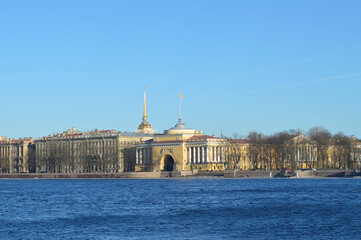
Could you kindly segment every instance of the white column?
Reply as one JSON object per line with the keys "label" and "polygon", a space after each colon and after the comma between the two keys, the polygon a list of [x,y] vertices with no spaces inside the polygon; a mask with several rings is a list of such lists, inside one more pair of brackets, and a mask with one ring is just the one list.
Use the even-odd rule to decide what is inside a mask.
{"label": "white column", "polygon": [[193,153],[193,163],[196,163],[196,156],[195,147],[192,147]]}
{"label": "white column", "polygon": [[210,147],[210,162],[212,162],[213,164],[214,160],[213,156],[214,150],[214,148],[212,147]]}
{"label": "white column", "polygon": [[228,147],[226,147],[225,150],[225,161],[228,161]]}
{"label": "white column", "polygon": [[220,162],[220,154],[221,156],[220,151],[220,147],[217,147],[217,162]]}
{"label": "white column", "polygon": [[297,148],[297,162],[299,162],[300,158],[299,148]]}
{"label": "white column", "polygon": [[205,163],[204,152],[205,154],[204,147],[203,146],[201,147],[202,151],[202,163]]}
{"label": "white column", "polygon": [[200,147],[197,147],[197,163],[200,163]]}
{"label": "white column", "polygon": [[303,147],[301,147],[300,150],[300,160],[303,164],[306,160],[307,154],[307,148]]}
{"label": "white column", "polygon": [[142,166],[143,162],[143,149],[141,149],[140,152],[139,156],[140,154],[140,163]]}
{"label": "white column", "polygon": [[217,154],[216,147],[212,147],[212,153],[213,151],[212,156],[212,161],[214,164],[217,160]]}
{"label": "white column", "polygon": [[221,162],[223,162],[224,158],[224,150],[222,146],[221,148]]}
{"label": "white column", "polygon": [[205,147],[205,162],[208,163],[208,158],[209,156],[208,157],[209,151],[208,149],[210,148],[206,147]]}
{"label": "white column", "polygon": [[212,147],[212,163],[216,162],[215,161],[216,153],[215,147]]}
{"label": "white column", "polygon": [[191,163],[191,149],[192,148],[188,147],[188,159],[187,163]]}
{"label": "white column", "polygon": [[136,165],[139,165],[139,149],[136,149]]}
{"label": "white column", "polygon": [[213,162],[217,162],[217,147],[213,147]]}
{"label": "white column", "polygon": [[224,149],[225,148],[221,147],[221,162],[224,162]]}

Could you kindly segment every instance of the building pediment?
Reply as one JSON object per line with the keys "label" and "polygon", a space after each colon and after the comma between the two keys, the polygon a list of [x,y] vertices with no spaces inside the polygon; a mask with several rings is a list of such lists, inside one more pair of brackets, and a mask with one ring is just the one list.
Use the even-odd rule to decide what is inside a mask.
{"label": "building pediment", "polygon": [[285,142],[286,145],[292,144],[303,145],[311,145],[316,143],[317,142],[308,137],[303,135],[304,134],[298,134],[297,136]]}

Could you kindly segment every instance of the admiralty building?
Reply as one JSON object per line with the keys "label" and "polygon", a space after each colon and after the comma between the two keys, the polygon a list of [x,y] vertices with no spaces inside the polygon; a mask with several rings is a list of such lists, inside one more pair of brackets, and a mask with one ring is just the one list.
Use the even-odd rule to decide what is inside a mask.
{"label": "admiralty building", "polygon": [[360,140],[353,138],[347,147],[341,147],[336,140],[325,146],[299,133],[284,140],[272,142],[256,141],[252,138],[244,139],[226,139],[204,134],[202,131],[189,128],[183,123],[180,116],[175,126],[159,134],[155,133],[148,121],[146,107],[146,97],[144,91],[143,119],[136,132],[121,132],[113,130],[96,130],[88,132],[82,132],[73,128],[62,133],[51,135],[34,140],[30,138],[11,139],[4,137],[0,137],[0,173],[110,173],[134,171],[188,171],[197,169],[199,171],[231,170],[236,169],[244,170],[255,169],[273,169],[290,168],[294,169],[307,168],[359,168],[361,160],[361,144]]}

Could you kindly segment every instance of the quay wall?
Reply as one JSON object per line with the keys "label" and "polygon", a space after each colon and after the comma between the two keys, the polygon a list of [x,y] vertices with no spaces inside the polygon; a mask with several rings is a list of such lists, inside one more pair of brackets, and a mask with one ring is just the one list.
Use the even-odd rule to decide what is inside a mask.
{"label": "quay wall", "polygon": [[[148,179],[171,178],[214,178],[265,178],[276,178],[280,177],[280,170],[251,170],[247,171],[241,170],[230,171],[232,170],[218,171],[200,171],[194,170],[192,171],[157,172],[133,172],[111,173],[29,173],[7,174],[0,174],[0,179]],[[352,170],[305,170],[307,171],[296,170],[299,178],[306,178],[349,177],[359,177],[361,176],[360,172]]]}
{"label": "quay wall", "polygon": [[354,170],[341,170],[335,169],[337,170],[320,170],[312,171],[312,175],[316,177],[353,177],[360,176],[360,172],[358,172]]}
{"label": "quay wall", "polygon": [[126,172],[122,173],[34,173],[24,174],[25,173],[18,174],[0,174],[0,179],[103,179],[101,178],[108,179],[148,179],[163,178],[172,177],[171,172]]}
{"label": "quay wall", "polygon": [[[336,169],[334,170],[304,170],[306,171],[299,170],[295,170],[296,173],[298,173],[298,177],[301,178],[316,178],[339,177],[356,177],[361,176],[361,173],[357,171],[353,170],[348,170]],[[251,171],[224,171],[224,177],[227,178],[276,178],[280,177],[280,171],[278,170],[268,170],[264,171],[262,170],[258,170],[254,171],[250,170]]]}
{"label": "quay wall", "polygon": [[224,171],[224,177],[227,178],[272,178],[280,176],[280,171],[276,170],[273,171],[269,170],[254,170],[256,171],[248,170],[236,171],[238,170],[234,171]]}

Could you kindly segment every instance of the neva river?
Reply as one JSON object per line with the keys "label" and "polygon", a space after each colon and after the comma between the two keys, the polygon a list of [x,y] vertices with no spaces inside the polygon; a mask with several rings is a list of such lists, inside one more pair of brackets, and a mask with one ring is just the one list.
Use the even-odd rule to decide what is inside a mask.
{"label": "neva river", "polygon": [[361,179],[187,179],[183,180],[167,179],[158,180],[0,180],[0,239],[7,239],[361,239]]}

